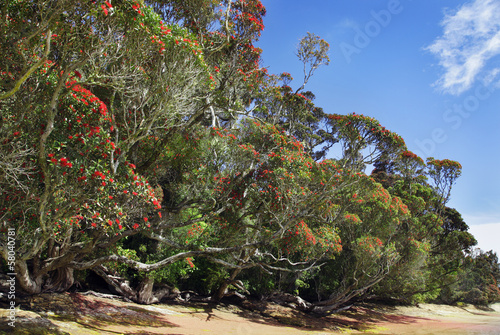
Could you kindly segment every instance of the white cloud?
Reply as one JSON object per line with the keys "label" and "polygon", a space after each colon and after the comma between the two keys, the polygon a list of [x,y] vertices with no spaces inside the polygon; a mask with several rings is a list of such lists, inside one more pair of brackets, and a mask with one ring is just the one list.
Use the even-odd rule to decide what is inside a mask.
{"label": "white cloud", "polygon": [[342,31],[346,30],[351,31],[354,29],[358,29],[360,28],[360,24],[354,20],[349,18],[344,18],[344,19],[338,22],[334,27]]}
{"label": "white cloud", "polygon": [[498,82],[494,83],[499,73],[500,75],[500,68],[495,68],[490,70],[486,73],[486,74],[483,80],[483,85],[486,86],[492,85],[495,87],[499,86],[498,85]]}
{"label": "white cloud", "polygon": [[491,76],[491,72],[486,73],[485,67],[490,59],[500,54],[500,0],[475,0],[463,5],[456,11],[446,14],[441,24],[443,28],[443,34],[434,41],[427,49],[439,58],[439,63],[444,69],[444,73],[435,85],[444,91],[453,94],[459,94],[470,88],[480,75]]}

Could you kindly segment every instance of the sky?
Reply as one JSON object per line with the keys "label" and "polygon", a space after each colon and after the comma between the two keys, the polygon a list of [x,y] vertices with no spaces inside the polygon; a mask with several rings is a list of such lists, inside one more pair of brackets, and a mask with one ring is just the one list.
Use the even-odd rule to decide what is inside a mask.
{"label": "sky", "polygon": [[342,114],[356,113],[374,117],[386,128],[402,136],[408,148],[423,158],[450,159],[460,162],[463,167],[462,174],[453,187],[451,198],[447,205],[459,211],[483,250],[494,250],[500,255],[500,105],[500,0],[309,0],[261,0],[268,11],[264,20],[265,28],[257,46],[263,49],[263,65],[272,73],[288,72],[295,78],[291,85],[295,90],[301,86],[303,77],[302,64],[296,56],[296,48],[301,38],[309,32],[318,35],[330,44],[330,64],[319,68],[305,87],[316,95],[315,104],[326,112]]}

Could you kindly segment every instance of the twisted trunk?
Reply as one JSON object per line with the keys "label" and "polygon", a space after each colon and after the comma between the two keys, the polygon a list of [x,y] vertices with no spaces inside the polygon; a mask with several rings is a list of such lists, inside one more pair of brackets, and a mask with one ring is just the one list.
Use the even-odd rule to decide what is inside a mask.
{"label": "twisted trunk", "polygon": [[126,300],[135,302],[141,304],[151,304],[158,303],[161,299],[169,294],[170,289],[164,288],[157,291],[154,290],[154,279],[149,276],[145,276],[137,287],[137,288],[132,287],[129,281],[121,277],[112,275],[109,272],[104,266],[100,265],[92,270],[106,281],[105,282],[109,285],[120,295]]}
{"label": "twisted trunk", "polygon": [[43,280],[42,276],[34,275],[29,271],[28,264],[23,260],[18,260],[15,265],[17,282],[20,286],[21,290],[28,294],[36,294],[41,293],[42,289]]}

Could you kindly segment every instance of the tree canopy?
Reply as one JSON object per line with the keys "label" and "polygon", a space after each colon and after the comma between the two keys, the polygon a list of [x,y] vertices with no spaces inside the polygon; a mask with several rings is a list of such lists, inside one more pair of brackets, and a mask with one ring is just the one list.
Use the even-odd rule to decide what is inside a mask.
{"label": "tree canopy", "polygon": [[[303,309],[325,314],[352,300],[368,297],[413,301],[436,300],[490,303],[498,300],[498,260],[493,252],[476,255],[471,251],[476,242],[459,212],[446,206],[462,167],[457,161],[429,158],[425,161],[408,150],[403,139],[369,116],[328,112],[314,105],[314,93],[304,90],[316,70],[330,62],[327,42],[308,31],[299,44],[296,55],[303,65],[304,79],[293,90],[291,74],[268,74],[255,44],[264,29],[265,8],[259,0],[148,1],[124,0],[105,1],[19,0],[0,4],[1,29],[0,108],[0,206],[2,267],[10,264],[6,230],[15,229],[15,270],[19,286],[26,294],[68,290],[76,281],[96,273],[118,293],[140,303],[158,302],[165,294],[164,286],[193,290],[219,301],[232,289],[250,295],[296,294]],[[450,288],[458,286],[463,294],[450,296]],[[330,148],[339,148],[340,158],[329,155]]]}

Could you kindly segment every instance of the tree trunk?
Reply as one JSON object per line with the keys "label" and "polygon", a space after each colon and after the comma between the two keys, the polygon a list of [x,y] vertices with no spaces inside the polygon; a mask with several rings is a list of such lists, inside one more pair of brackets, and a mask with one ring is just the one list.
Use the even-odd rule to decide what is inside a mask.
{"label": "tree trunk", "polygon": [[370,288],[380,282],[384,277],[382,274],[369,281],[359,288],[355,288],[357,285],[358,280],[355,281],[356,284],[352,284],[346,288],[340,293],[334,295],[330,298],[326,300],[314,303],[312,309],[311,307],[311,312],[319,314],[326,314],[331,313],[339,309],[339,307],[350,302],[354,299],[361,296],[367,292]]}
{"label": "tree trunk", "polygon": [[42,289],[43,278],[40,276],[32,276],[28,268],[26,261],[22,260],[17,260],[15,265],[16,273],[16,278],[19,285],[22,290],[23,291],[28,294],[36,294],[41,293]]}
{"label": "tree trunk", "polygon": [[137,302],[141,304],[151,304],[159,302],[159,300],[154,294],[153,289],[154,285],[154,281],[151,277],[147,276],[145,277],[144,277],[139,286],[137,294]]}
{"label": "tree trunk", "polygon": [[133,288],[128,281],[121,277],[114,276],[109,274],[104,266],[100,265],[92,270],[101,277],[119,294],[127,300],[142,304],[152,304],[157,303],[171,292],[171,288],[165,287],[155,292],[154,290],[154,278],[147,276],[142,280],[137,289]]}
{"label": "tree trunk", "polygon": [[135,291],[130,286],[128,281],[123,278],[115,276],[109,275],[106,270],[105,266],[100,265],[93,269],[92,270],[106,281],[107,284],[113,288],[116,292],[127,300],[132,301],[136,301],[137,295]]}
{"label": "tree trunk", "polygon": [[230,284],[232,284],[237,275],[241,272],[241,268],[238,268],[234,270],[229,279],[226,279],[221,285],[218,290],[216,294],[213,298],[215,301],[219,301],[227,294],[227,290]]}
{"label": "tree trunk", "polygon": [[292,307],[300,310],[307,311],[311,310],[314,306],[310,303],[306,301],[299,296],[297,296],[287,293],[276,293],[271,296],[269,300],[270,300],[280,305]]}
{"label": "tree trunk", "polygon": [[43,288],[44,291],[63,292],[69,289],[73,285],[74,281],[74,269],[67,267],[63,267],[49,273],[49,278],[46,282]]}
{"label": "tree trunk", "polygon": [[[234,280],[242,270],[242,267],[237,267],[239,268],[235,268],[230,277],[230,278],[224,281],[219,288],[216,294],[212,297],[215,301],[219,301],[226,295],[227,291],[229,285],[234,283]],[[239,263],[238,265],[240,266],[247,262],[255,253],[257,249],[252,249],[248,251],[244,250],[243,250],[241,256],[240,254],[240,259],[242,259]]]}

